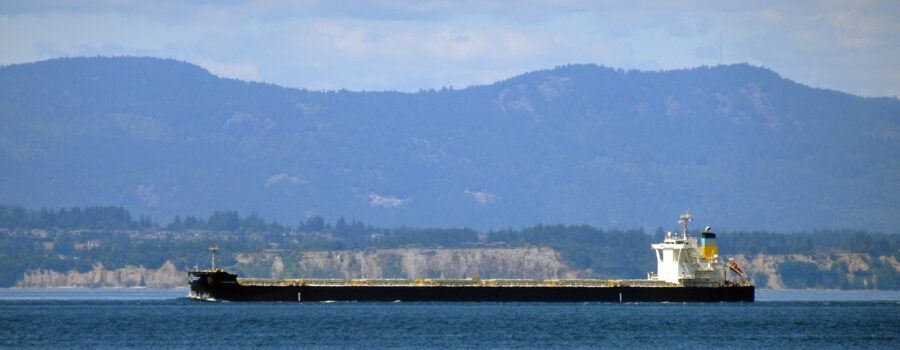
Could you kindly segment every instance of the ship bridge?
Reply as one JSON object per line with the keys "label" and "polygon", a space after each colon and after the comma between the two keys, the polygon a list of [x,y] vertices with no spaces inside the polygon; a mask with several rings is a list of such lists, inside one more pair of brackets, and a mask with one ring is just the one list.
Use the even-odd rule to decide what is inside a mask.
{"label": "ship bridge", "polygon": [[681,215],[678,223],[683,227],[680,235],[669,232],[662,243],[650,245],[655,250],[658,265],[657,272],[648,274],[650,280],[659,280],[686,286],[721,286],[727,283],[727,272],[726,265],[719,259],[717,247],[714,242],[715,234],[710,232],[709,226],[704,230],[701,242],[695,237],[688,236],[687,223],[694,221],[689,212]]}

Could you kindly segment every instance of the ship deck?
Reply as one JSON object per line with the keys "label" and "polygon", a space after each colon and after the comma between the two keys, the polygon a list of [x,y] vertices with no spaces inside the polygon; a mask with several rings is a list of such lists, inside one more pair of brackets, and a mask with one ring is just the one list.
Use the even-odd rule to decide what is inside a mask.
{"label": "ship deck", "polygon": [[363,286],[396,287],[531,287],[593,287],[597,288],[610,287],[675,287],[679,285],[658,280],[603,280],[581,279],[538,280],[522,279],[418,279],[414,280],[400,279],[356,279],[352,280],[336,279],[268,279],[240,278],[236,281],[243,286],[264,286],[268,287],[289,286],[317,286],[326,287]]}

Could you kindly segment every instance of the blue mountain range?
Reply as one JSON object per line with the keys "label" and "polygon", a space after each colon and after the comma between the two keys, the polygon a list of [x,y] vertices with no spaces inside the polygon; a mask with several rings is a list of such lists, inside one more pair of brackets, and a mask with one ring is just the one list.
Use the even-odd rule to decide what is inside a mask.
{"label": "blue mountain range", "polygon": [[588,224],[604,228],[673,227],[679,213],[690,208],[699,222],[723,229],[796,231],[823,228],[865,228],[894,233],[900,225],[900,101],[894,98],[865,98],[801,85],[762,67],[740,64],[657,72],[629,71],[593,65],[570,65],[528,73],[489,85],[414,92],[314,91],[220,78],[195,65],[167,59],[123,57],[59,59],[0,67],[0,202],[33,208],[93,205],[121,205],[166,223],[176,215],[207,215],[215,210],[236,210],[291,224],[319,215],[332,220],[343,217],[383,226],[514,228],[541,223]]}

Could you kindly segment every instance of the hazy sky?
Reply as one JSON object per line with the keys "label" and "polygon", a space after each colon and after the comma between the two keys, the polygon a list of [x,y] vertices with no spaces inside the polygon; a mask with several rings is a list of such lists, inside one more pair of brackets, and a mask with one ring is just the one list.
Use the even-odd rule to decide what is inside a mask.
{"label": "hazy sky", "polygon": [[723,63],[745,62],[770,68],[787,78],[812,86],[834,89],[865,96],[900,96],[900,1],[641,1],[639,6],[630,1],[329,1],[183,0],[5,1],[0,2],[0,64],[22,63],[64,56],[148,56],[172,58],[197,64],[220,76],[275,83],[283,86],[317,89],[384,90],[411,91],[449,86],[456,88],[489,83],[529,71],[573,63],[591,63],[618,68],[649,70],[674,69],[716,64]]}

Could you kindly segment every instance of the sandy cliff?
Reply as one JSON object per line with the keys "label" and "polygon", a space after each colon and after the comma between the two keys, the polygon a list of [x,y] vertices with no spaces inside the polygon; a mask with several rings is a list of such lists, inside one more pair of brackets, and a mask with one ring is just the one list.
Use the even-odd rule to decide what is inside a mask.
{"label": "sandy cliff", "polygon": [[885,281],[878,279],[885,276],[890,277],[890,274],[872,274],[873,265],[886,267],[900,273],[900,264],[895,257],[884,256],[874,257],[867,254],[844,252],[831,252],[812,255],[791,254],[787,255],[768,255],[764,254],[750,255],[743,255],[739,254],[734,256],[734,261],[747,272],[751,280],[757,281],[757,288],[781,289],[788,288],[811,288],[822,287],[811,283],[823,283],[812,276],[808,276],[806,285],[786,285],[782,277],[786,272],[785,265],[798,263],[809,266],[811,271],[822,276],[830,276],[837,280],[834,284],[841,285],[849,285],[853,288],[876,289],[884,289]]}
{"label": "sandy cliff", "polygon": [[520,278],[541,279],[574,278],[578,273],[562,262],[558,252],[548,248],[519,248],[515,249],[393,249],[358,251],[309,252],[296,253],[270,252],[237,255],[238,266],[246,275],[256,277],[319,277],[352,279],[357,278],[467,278],[471,277],[492,278]]}
{"label": "sandy cliff", "polygon": [[74,271],[61,272],[46,270],[38,270],[29,272],[24,275],[23,279],[16,283],[15,287],[22,288],[118,288],[141,287],[164,289],[168,288],[187,287],[187,271],[180,271],[170,262],[168,261],[158,269],[149,269],[142,266],[137,267],[129,266],[111,270],[106,269],[102,264],[95,265],[91,271],[83,272]]}
{"label": "sandy cliff", "polygon": [[[562,279],[586,276],[587,272],[570,268],[555,250],[548,248],[480,248],[476,249],[390,249],[355,251],[319,251],[315,252],[269,251],[235,254],[236,264],[225,268],[246,277],[269,278],[336,278],[349,279],[372,278],[497,278]],[[734,259],[748,274],[758,287],[771,289],[800,288],[892,289],[898,285],[897,277],[900,272],[900,262],[893,256],[874,257],[864,254],[845,252],[832,252],[812,255],[734,255]],[[27,272],[14,287],[27,288],[126,288],[131,287],[174,288],[187,286],[187,273],[177,269],[171,262],[167,262],[158,269],[129,266],[116,269],[107,269],[100,263],[87,272],[37,270]],[[647,270],[656,270],[654,265]]]}

